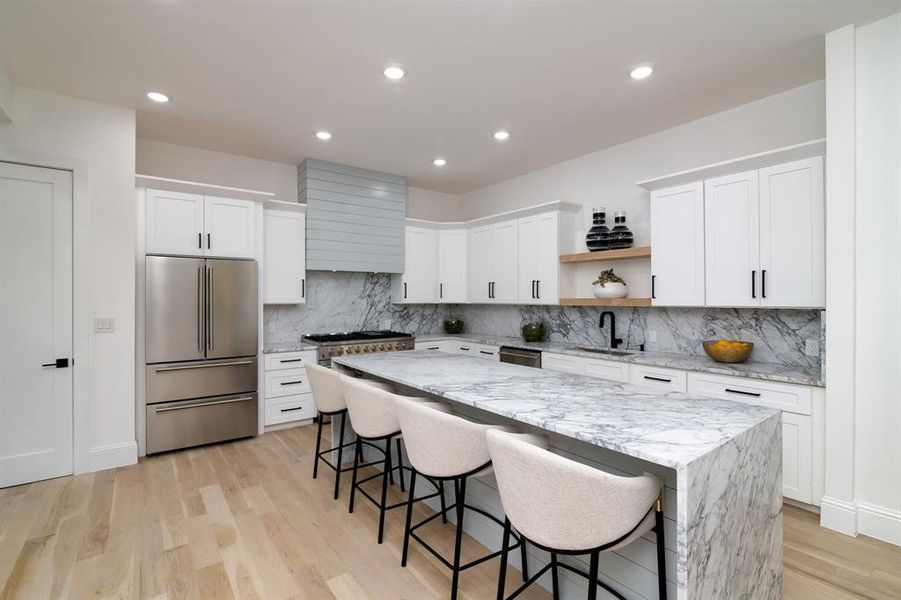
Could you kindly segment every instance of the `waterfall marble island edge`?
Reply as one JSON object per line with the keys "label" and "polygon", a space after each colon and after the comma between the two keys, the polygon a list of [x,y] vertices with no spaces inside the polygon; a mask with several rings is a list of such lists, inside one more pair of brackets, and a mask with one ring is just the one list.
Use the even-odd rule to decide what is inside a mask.
{"label": "waterfall marble island edge", "polygon": [[665,510],[675,529],[675,543],[666,547],[675,554],[674,568],[668,569],[678,598],[780,598],[782,594],[782,490],[781,427],[779,411],[728,401],[695,397],[680,393],[665,393],[630,385],[432,351],[412,351],[336,358],[334,364],[453,402],[462,412],[488,422],[514,422],[550,435],[552,448],[576,447],[576,453],[597,464],[619,464],[622,472],[656,471],[664,477],[676,503]]}

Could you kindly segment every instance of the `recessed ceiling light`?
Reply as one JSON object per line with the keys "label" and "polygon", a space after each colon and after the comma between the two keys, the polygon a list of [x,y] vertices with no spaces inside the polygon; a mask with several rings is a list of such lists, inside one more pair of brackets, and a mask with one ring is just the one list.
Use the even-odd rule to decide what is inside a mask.
{"label": "recessed ceiling light", "polygon": [[504,141],[508,139],[510,135],[508,131],[502,130],[498,131],[494,133],[494,138],[499,141]]}
{"label": "recessed ceiling light", "polygon": [[169,97],[163,93],[151,91],[146,94],[149,99],[155,102],[160,103],[165,103],[169,101]]}
{"label": "recessed ceiling light", "polygon": [[316,137],[321,140],[325,141],[331,139],[332,135],[330,132],[324,130],[320,130],[315,133]]}
{"label": "recessed ceiling light", "polygon": [[435,166],[442,167],[446,165],[446,160],[442,158],[437,158],[432,161]]}
{"label": "recessed ceiling light", "polygon": [[404,77],[406,74],[405,70],[402,67],[394,65],[384,67],[383,71],[383,75],[387,78],[393,80],[398,80]]}
{"label": "recessed ceiling light", "polygon": [[649,65],[639,65],[632,69],[630,74],[631,78],[637,80],[641,80],[646,78],[650,76],[653,72],[653,68]]}

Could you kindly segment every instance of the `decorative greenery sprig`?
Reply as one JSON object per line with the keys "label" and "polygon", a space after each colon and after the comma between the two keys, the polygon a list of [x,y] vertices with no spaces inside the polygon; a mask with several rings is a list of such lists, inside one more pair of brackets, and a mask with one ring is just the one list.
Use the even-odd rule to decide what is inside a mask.
{"label": "decorative greenery sprig", "polygon": [[598,278],[593,283],[593,285],[603,285],[607,283],[621,283],[625,285],[625,281],[614,273],[614,269],[611,268],[603,271],[600,273]]}

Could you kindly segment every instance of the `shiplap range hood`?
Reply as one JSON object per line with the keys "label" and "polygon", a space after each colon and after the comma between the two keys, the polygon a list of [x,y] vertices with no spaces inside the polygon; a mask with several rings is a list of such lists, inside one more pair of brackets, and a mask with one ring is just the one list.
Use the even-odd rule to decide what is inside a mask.
{"label": "shiplap range hood", "polygon": [[298,191],[299,201],[306,204],[306,270],[401,273],[404,269],[404,241],[406,186],[405,177],[351,167],[308,158],[298,168]]}

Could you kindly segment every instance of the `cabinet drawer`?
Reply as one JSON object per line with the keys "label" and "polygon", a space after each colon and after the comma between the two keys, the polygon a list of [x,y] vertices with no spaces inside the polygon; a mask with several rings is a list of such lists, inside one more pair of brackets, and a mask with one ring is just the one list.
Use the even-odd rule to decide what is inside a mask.
{"label": "cabinet drawer", "polygon": [[811,415],[811,389],[803,386],[776,383],[743,378],[739,378],[698,373],[688,373],[688,392],[693,394],[760,405],[798,414]]}
{"label": "cabinet drawer", "polygon": [[630,367],[630,383],[652,388],[663,391],[686,392],[687,388],[687,372],[671,369],[651,366],[631,364]]}
{"label": "cabinet drawer", "polygon": [[629,368],[629,364],[620,362],[589,359],[585,359],[585,374],[594,377],[625,383],[629,383],[630,379]]}
{"label": "cabinet drawer", "polygon": [[304,367],[306,363],[311,362],[316,365],[316,356],[315,351],[300,351],[298,352],[270,353],[264,355],[264,370],[268,371],[288,369],[296,369]]}
{"label": "cabinet drawer", "polygon": [[291,369],[268,372],[265,375],[265,394],[267,399],[278,397],[310,392],[310,388],[306,374],[305,369]]}
{"label": "cabinet drawer", "polygon": [[265,425],[271,425],[315,418],[317,413],[311,392],[281,397],[271,399],[267,398],[266,403]]}
{"label": "cabinet drawer", "polygon": [[446,341],[437,341],[433,342],[416,342],[414,346],[415,350],[422,350],[445,351],[446,349],[446,345],[450,343]]}
{"label": "cabinet drawer", "polygon": [[473,348],[473,354],[477,357],[490,360],[499,360],[499,347],[495,346],[476,344]]}
{"label": "cabinet drawer", "polygon": [[557,371],[579,374],[586,374],[584,360],[578,357],[568,355],[554,354],[542,352],[542,368]]}
{"label": "cabinet drawer", "polygon": [[150,405],[146,406],[146,450],[148,454],[257,435],[258,430],[257,393],[251,393],[246,395],[224,396]]}

